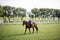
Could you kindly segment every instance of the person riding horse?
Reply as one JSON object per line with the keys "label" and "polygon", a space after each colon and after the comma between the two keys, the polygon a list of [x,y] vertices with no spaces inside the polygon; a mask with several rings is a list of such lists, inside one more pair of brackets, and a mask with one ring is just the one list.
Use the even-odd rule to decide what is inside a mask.
{"label": "person riding horse", "polygon": [[32,17],[34,16],[30,15],[29,16],[29,20],[30,28],[32,26],[33,22]]}
{"label": "person riding horse", "polygon": [[32,33],[34,33],[34,27],[35,28],[37,33],[38,33],[38,27],[36,23],[34,22],[35,23],[31,24],[32,26],[30,28],[30,26],[29,22],[24,20],[23,23],[23,27],[25,24],[25,32],[24,33],[25,35],[28,28],[30,33],[31,33],[30,29],[31,28],[33,29],[33,32]]}

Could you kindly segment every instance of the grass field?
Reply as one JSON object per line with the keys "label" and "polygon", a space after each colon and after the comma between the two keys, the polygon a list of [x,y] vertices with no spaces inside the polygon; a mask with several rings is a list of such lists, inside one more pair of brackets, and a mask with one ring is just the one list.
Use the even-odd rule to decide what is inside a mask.
{"label": "grass field", "polygon": [[[57,23],[57,24],[56,23],[55,24],[38,24],[39,32],[38,33],[35,32],[34,34],[33,33],[29,34],[29,31],[27,30],[27,32],[26,35],[24,35],[24,30],[25,30],[25,27],[20,24],[2,24],[2,25],[0,25],[0,40],[60,40],[60,23]],[[31,32],[32,32],[32,29],[31,29]],[[36,30],[35,31],[36,31]]]}

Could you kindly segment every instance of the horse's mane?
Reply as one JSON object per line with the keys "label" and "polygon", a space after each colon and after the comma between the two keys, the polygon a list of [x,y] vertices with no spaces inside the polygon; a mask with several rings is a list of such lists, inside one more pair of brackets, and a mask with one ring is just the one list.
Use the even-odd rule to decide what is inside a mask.
{"label": "horse's mane", "polygon": [[27,21],[23,20],[27,23],[29,22]]}

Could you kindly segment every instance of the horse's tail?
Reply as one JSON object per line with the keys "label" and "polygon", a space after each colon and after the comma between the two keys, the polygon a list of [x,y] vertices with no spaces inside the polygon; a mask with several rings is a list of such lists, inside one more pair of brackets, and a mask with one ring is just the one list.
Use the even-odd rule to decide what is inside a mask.
{"label": "horse's tail", "polygon": [[38,27],[37,26],[35,27],[37,34],[38,32]]}
{"label": "horse's tail", "polygon": [[37,32],[38,32],[38,28],[36,23],[34,21],[33,23],[33,28],[34,26]]}
{"label": "horse's tail", "polygon": [[35,28],[38,33],[38,29],[37,24],[35,24]]}

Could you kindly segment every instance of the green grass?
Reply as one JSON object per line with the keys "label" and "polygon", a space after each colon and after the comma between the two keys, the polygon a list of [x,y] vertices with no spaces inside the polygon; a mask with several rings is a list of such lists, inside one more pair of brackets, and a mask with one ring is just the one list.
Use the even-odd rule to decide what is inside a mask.
{"label": "green grass", "polygon": [[[0,25],[0,40],[60,40],[60,24],[59,23],[58,24],[55,23],[55,24],[38,24],[39,32],[37,33],[36,32],[33,34],[33,33],[29,34],[29,31],[27,30],[27,32],[26,35],[24,35],[24,30],[25,30],[25,27],[21,25],[17,24],[16,25],[15,24],[13,25],[13,24],[2,24],[2,25]],[[32,29],[31,29],[31,32],[32,32]],[[36,30],[35,30],[36,31]]]}
{"label": "green grass", "polygon": [[3,20],[2,16],[1,18],[0,16],[0,20]]}

